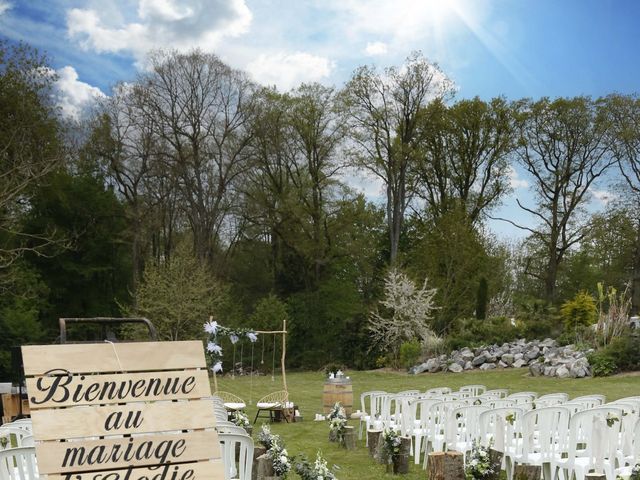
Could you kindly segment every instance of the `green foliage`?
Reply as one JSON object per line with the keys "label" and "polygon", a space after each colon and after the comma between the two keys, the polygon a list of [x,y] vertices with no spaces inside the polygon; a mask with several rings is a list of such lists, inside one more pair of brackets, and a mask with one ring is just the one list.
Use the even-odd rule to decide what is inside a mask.
{"label": "green foliage", "polygon": [[123,302],[129,298],[128,286],[131,278],[130,245],[128,241],[128,226],[123,207],[111,190],[105,188],[103,180],[87,176],[77,176],[61,171],[47,177],[47,183],[39,188],[32,200],[30,212],[25,221],[25,231],[35,235],[42,231],[55,231],[57,236],[68,240],[64,246],[52,245],[45,250],[46,256],[28,255],[27,260],[38,272],[49,291],[48,299],[49,307],[40,313],[50,329],[57,329],[57,317],[119,316],[118,301]]}
{"label": "green foliage", "polygon": [[484,320],[486,317],[486,313],[488,298],[488,283],[486,278],[482,277],[480,280],[478,287],[476,304],[475,315],[477,319]]}
{"label": "green foliage", "polygon": [[254,312],[250,318],[249,327],[258,330],[279,330],[282,328],[283,320],[288,319],[287,305],[276,296],[271,294],[261,299],[256,305]]}
{"label": "green foliage", "polygon": [[174,340],[204,338],[203,325],[210,315],[219,322],[224,323],[228,299],[226,288],[212,276],[205,265],[194,257],[186,241],[177,246],[171,259],[156,265],[150,264],[146,267],[142,281],[135,293],[133,306],[124,308],[124,312],[129,315],[147,317],[154,323],[162,340]]}
{"label": "green foliage", "polygon": [[416,364],[421,354],[421,347],[420,343],[416,339],[411,341],[403,342],[400,347],[399,360],[400,366],[404,368],[408,368]]}
{"label": "green foliage", "polygon": [[588,356],[589,363],[591,367],[593,376],[598,377],[608,376],[614,374],[619,370],[614,358],[611,355],[604,352],[597,352],[592,354]]}
{"label": "green foliage", "polygon": [[613,339],[610,344],[594,353],[589,356],[589,361],[593,370],[594,376],[605,376],[622,371],[635,371],[640,370],[640,336],[626,332],[627,334]]}
{"label": "green foliage", "polygon": [[597,322],[597,309],[596,302],[593,296],[587,292],[582,291],[577,293],[573,299],[566,302],[560,307],[560,317],[565,326],[565,329],[569,332],[577,332],[578,327],[583,326],[590,326]]}
{"label": "green foliage", "polygon": [[491,344],[500,344],[512,341],[522,337],[522,330],[516,326],[512,325],[510,319],[503,317],[496,317],[483,320],[479,320],[475,318],[465,319],[458,319],[453,323],[451,332],[445,341],[445,346],[447,350],[459,349],[465,347],[472,347]]}

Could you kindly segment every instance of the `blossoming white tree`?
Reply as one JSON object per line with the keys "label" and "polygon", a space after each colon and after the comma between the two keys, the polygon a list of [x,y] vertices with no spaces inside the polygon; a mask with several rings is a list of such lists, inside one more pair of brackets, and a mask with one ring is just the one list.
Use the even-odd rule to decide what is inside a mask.
{"label": "blossoming white tree", "polygon": [[370,313],[368,329],[371,333],[373,340],[372,344],[391,354],[395,363],[397,363],[401,343],[417,338],[423,345],[436,335],[430,327],[431,312],[437,308],[434,303],[434,299],[437,289],[427,287],[427,277],[420,288],[404,273],[394,268],[387,273],[385,280],[385,295],[378,308]]}

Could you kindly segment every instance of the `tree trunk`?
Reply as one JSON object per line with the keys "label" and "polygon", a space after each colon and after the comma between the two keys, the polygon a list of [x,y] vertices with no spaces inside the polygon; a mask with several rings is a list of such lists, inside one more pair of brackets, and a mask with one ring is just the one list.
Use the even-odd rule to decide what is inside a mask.
{"label": "tree trunk", "polygon": [[427,468],[429,480],[465,480],[464,461],[463,452],[451,451],[446,452],[433,452],[428,455],[428,461]]}
{"label": "tree trunk", "polygon": [[545,274],[545,298],[548,303],[552,303],[555,299],[558,265],[557,258],[555,252],[555,244],[549,253],[549,257]]}
{"label": "tree trunk", "polygon": [[631,315],[637,315],[640,311],[640,222],[639,220],[637,228],[636,242],[634,251],[632,280],[631,291],[631,299],[632,300]]}

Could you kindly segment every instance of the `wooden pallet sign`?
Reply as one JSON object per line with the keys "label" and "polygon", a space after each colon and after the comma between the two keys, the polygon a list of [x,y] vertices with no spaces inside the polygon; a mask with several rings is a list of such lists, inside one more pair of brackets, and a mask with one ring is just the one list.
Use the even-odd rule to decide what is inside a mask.
{"label": "wooden pallet sign", "polygon": [[23,346],[22,351],[32,419],[39,473],[51,480],[224,480],[224,475],[212,404],[209,398],[211,394],[202,342],[197,341],[79,344],[40,346]]}

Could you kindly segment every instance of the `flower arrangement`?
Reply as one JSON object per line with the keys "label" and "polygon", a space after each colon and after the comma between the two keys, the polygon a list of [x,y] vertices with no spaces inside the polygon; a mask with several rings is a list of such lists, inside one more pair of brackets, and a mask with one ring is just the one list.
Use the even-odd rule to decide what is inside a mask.
{"label": "flower arrangement", "polygon": [[617,416],[610,413],[608,413],[606,417],[606,423],[608,427],[613,427],[615,423],[619,421],[619,419]]}
{"label": "flower arrangement", "polygon": [[346,412],[340,402],[336,402],[331,410],[328,415],[328,420],[330,421],[336,418],[342,418],[346,419]]}
{"label": "flower arrangement", "polygon": [[496,468],[491,459],[489,452],[489,447],[481,446],[478,442],[474,441],[473,444],[471,454],[467,461],[465,469],[465,476],[467,480],[484,480],[496,474]]}
{"label": "flower arrangement", "polygon": [[291,469],[291,461],[286,450],[278,437],[276,441],[273,442],[271,448],[267,452],[267,456],[272,460],[274,473],[280,477],[285,478]]}
{"label": "flower arrangement", "polygon": [[389,462],[394,459],[392,458],[400,454],[401,443],[401,439],[399,435],[395,430],[391,429],[385,429],[382,434],[383,448]]}
{"label": "flower arrangement", "polygon": [[245,428],[245,429],[251,426],[250,420],[247,415],[240,411],[233,411],[230,415],[230,421],[234,424],[241,427]]}
{"label": "flower arrangement", "polygon": [[640,480],[640,462],[633,467],[629,480]]}
{"label": "flower arrangement", "polygon": [[257,437],[258,442],[267,450],[270,450],[275,443],[281,443],[280,436],[272,434],[269,425],[264,424],[266,425],[262,425],[261,430]]}
{"label": "flower arrangement", "polygon": [[336,417],[331,419],[329,423],[330,433],[335,440],[339,442],[342,442],[344,438],[345,428],[347,425],[347,419],[342,417]]}
{"label": "flower arrangement", "polygon": [[204,330],[208,336],[208,340],[206,349],[211,359],[211,363],[213,372],[217,373],[222,371],[222,349],[218,342],[218,336],[223,335],[228,336],[233,345],[237,343],[242,336],[246,336],[254,344],[257,340],[257,334],[253,329],[241,328],[237,328],[233,329],[219,325],[216,321],[210,320],[204,324]]}
{"label": "flower arrangement", "polygon": [[328,466],[326,459],[323,458],[321,452],[317,452],[315,463],[311,464],[305,455],[301,454],[297,459],[294,465],[294,471],[300,476],[302,480],[338,480],[332,470],[338,467],[334,465],[331,470]]}

